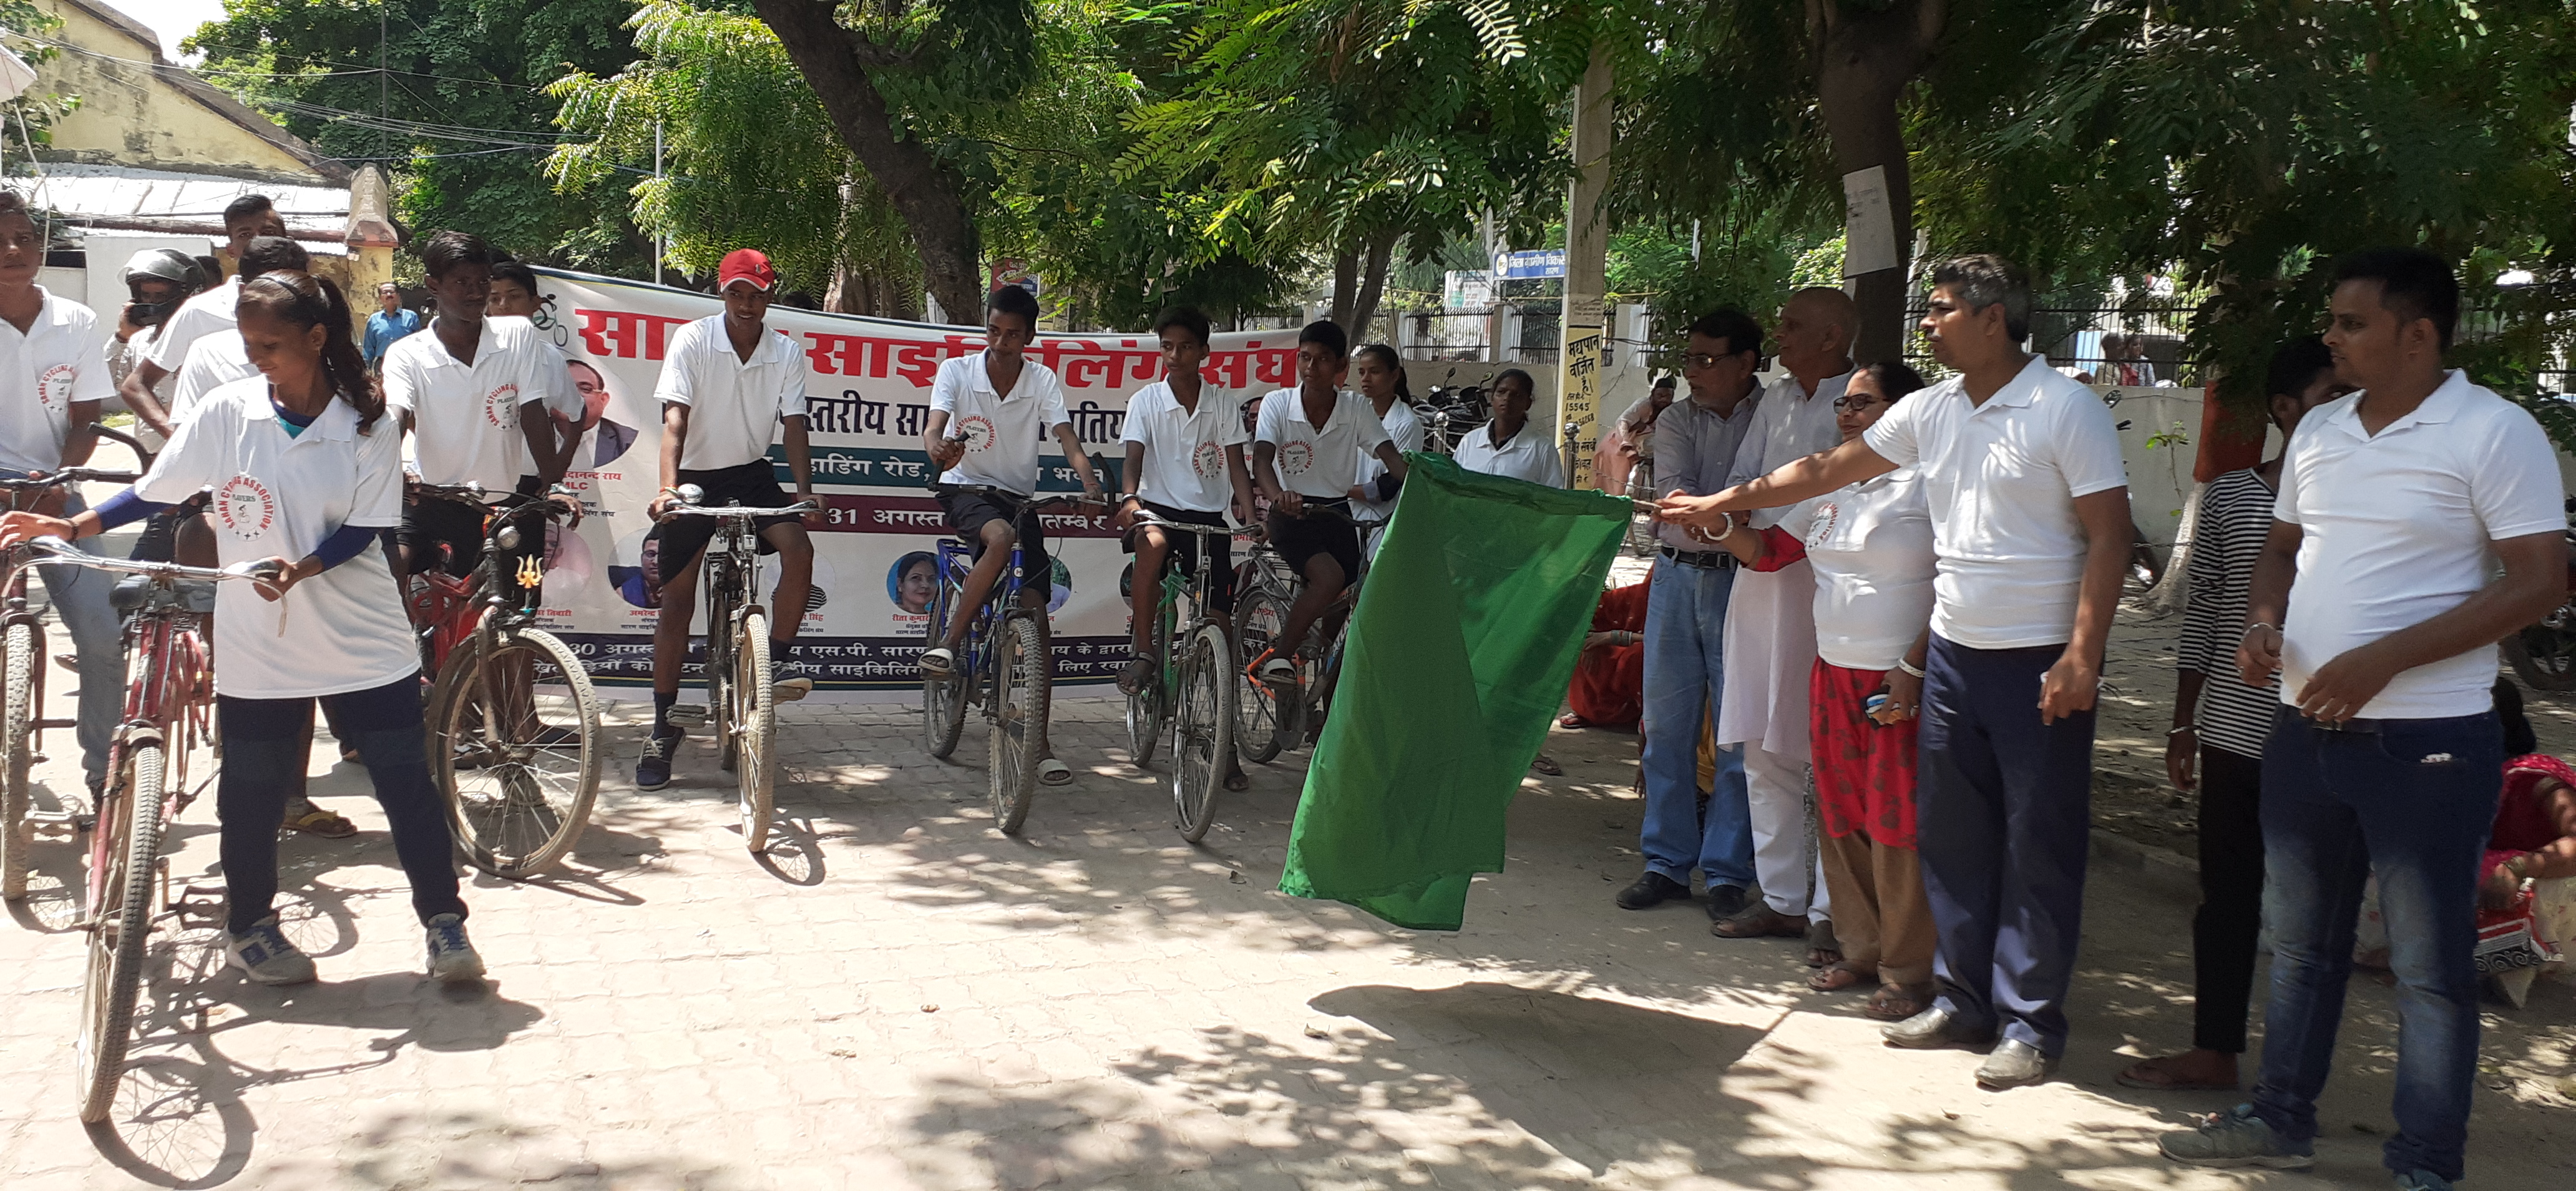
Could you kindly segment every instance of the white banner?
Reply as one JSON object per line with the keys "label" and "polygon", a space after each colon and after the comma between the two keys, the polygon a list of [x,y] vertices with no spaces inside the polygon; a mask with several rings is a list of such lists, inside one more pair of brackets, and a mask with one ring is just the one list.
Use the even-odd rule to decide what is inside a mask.
{"label": "white banner", "polygon": [[[816,679],[818,696],[890,697],[919,690],[915,659],[924,646],[934,543],[947,534],[943,514],[924,486],[930,477],[921,439],[933,380],[941,361],[981,350],[982,336],[963,329],[781,308],[767,320],[806,354],[814,487],[827,512],[816,537],[815,595],[794,649]],[[713,295],[562,271],[540,270],[540,328],[572,359],[574,378],[590,398],[567,484],[580,493],[589,511],[580,527],[550,540],[541,624],[559,635],[588,663],[594,682],[613,696],[641,697],[650,679],[652,631],[661,613],[644,579],[650,524],[643,511],[658,488],[660,412],[652,399],[669,336],[679,325],[723,310]],[[1120,589],[1126,561],[1107,517],[1065,513],[1045,518],[1056,569],[1051,600],[1058,685],[1109,683],[1128,658],[1128,614]],[[1119,443],[1128,396],[1162,374],[1157,340],[1151,334],[1042,336],[1027,355],[1059,372],[1071,422],[1087,448],[1105,460],[1110,492],[1124,453]],[[1217,334],[1204,376],[1222,391],[1252,396],[1294,383],[1295,330]],[[1080,484],[1061,454],[1041,454],[1041,490],[1077,491]],[[793,491],[782,447],[772,446],[779,481]],[[694,648],[686,683],[702,682]],[[775,584],[775,562],[764,567],[764,583]]]}

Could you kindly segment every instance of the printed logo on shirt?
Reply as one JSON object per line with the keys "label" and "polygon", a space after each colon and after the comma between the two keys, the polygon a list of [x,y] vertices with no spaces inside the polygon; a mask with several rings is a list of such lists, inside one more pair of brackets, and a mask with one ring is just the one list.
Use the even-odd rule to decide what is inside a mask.
{"label": "printed logo on shirt", "polygon": [[1809,550],[1821,549],[1830,541],[1839,517],[1839,504],[1827,503],[1817,507],[1810,525],[1805,544]]}
{"label": "printed logo on shirt", "polygon": [[1223,474],[1225,467],[1224,448],[1213,442],[1200,442],[1193,451],[1191,464],[1194,474],[1203,479],[1213,479]]}
{"label": "printed logo on shirt", "polygon": [[38,379],[37,389],[41,405],[49,411],[61,410],[67,407],[77,376],[77,370],[69,364],[55,364],[44,371]]}
{"label": "printed logo on shirt", "polygon": [[519,387],[514,383],[505,382],[491,390],[485,397],[487,422],[492,426],[506,430],[518,428],[519,423]]}
{"label": "printed logo on shirt", "polygon": [[1310,441],[1300,439],[1282,443],[1279,447],[1276,458],[1281,472],[1289,474],[1303,474],[1315,461],[1315,449]]}
{"label": "printed logo on shirt", "polygon": [[965,439],[965,449],[969,454],[989,448],[996,439],[995,427],[991,420],[981,415],[969,415],[955,424],[950,431],[952,436],[962,435]]}
{"label": "printed logo on shirt", "polygon": [[245,472],[227,481],[216,490],[211,506],[218,522],[226,531],[241,539],[255,539],[264,535],[276,523],[277,507],[273,492],[261,481]]}

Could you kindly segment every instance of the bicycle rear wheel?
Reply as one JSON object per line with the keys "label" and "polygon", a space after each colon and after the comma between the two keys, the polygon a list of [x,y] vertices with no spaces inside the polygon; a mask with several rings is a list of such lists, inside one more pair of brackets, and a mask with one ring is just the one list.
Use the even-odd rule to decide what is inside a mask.
{"label": "bicycle rear wheel", "polygon": [[727,749],[733,757],[740,790],[740,815],[745,845],[754,854],[765,853],[774,816],[775,720],[768,621],[764,614],[755,609],[744,616],[735,649],[733,674],[728,684],[731,700]]}
{"label": "bicycle rear wheel", "polygon": [[1220,794],[1226,762],[1232,757],[1237,683],[1233,677],[1237,667],[1231,643],[1220,626],[1205,623],[1186,639],[1173,721],[1172,780],[1177,826],[1190,843],[1201,840],[1213,822],[1213,812]]}
{"label": "bicycle rear wheel", "polygon": [[[1235,742],[1246,761],[1266,764],[1280,752],[1281,692],[1247,674],[1238,665],[1229,678],[1237,687],[1238,718],[1235,727]],[[1284,624],[1287,604],[1268,590],[1255,589],[1241,594],[1235,616],[1236,639],[1243,659],[1257,658],[1274,647],[1274,640]]]}
{"label": "bicycle rear wheel", "polygon": [[25,897],[30,868],[29,847],[31,736],[34,718],[33,667],[40,664],[41,642],[33,624],[10,624],[0,639],[5,645],[5,690],[0,690],[0,746],[6,753],[0,757],[0,899],[16,901]]}
{"label": "bicycle rear wheel", "polygon": [[1171,639],[1169,628],[1158,611],[1156,622],[1149,630],[1147,657],[1154,663],[1147,683],[1127,696],[1125,721],[1133,764],[1141,770],[1151,761],[1166,725],[1167,716],[1165,679],[1169,668],[1167,660]]}
{"label": "bicycle rear wheel", "polygon": [[551,868],[574,848],[594,806],[601,758],[599,714],[595,693],[580,662],[561,641],[540,629],[503,629],[488,656],[478,636],[459,643],[432,696],[432,773],[447,803],[460,847],[474,867],[509,880],[525,879]]}
{"label": "bicycle rear wheel", "polygon": [[91,881],[104,883],[96,901],[104,915],[91,929],[75,1060],[81,1097],[80,1119],[94,1124],[108,1118],[125,1065],[152,917],[152,904],[160,840],[165,757],[157,740],[129,746],[121,775],[124,790],[112,800],[113,816],[104,807],[97,830],[117,832],[107,850],[105,871],[91,873]]}
{"label": "bicycle rear wheel", "polygon": [[[967,692],[971,684],[969,665],[973,650],[961,647],[950,674],[942,678],[923,671],[923,729],[925,746],[933,758],[945,759],[953,753],[961,737]],[[944,600],[925,631],[924,651],[939,646],[944,638]]]}
{"label": "bicycle rear wheel", "polygon": [[992,807],[1000,831],[1014,835],[1020,832],[1031,805],[1050,708],[1051,664],[1036,622],[1026,614],[1008,616],[994,645],[998,678],[987,763]]}

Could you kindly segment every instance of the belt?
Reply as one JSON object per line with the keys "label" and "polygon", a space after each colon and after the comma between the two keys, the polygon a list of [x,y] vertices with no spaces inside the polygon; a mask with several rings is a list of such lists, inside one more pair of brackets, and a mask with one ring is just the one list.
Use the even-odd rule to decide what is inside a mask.
{"label": "belt", "polygon": [[1719,570],[1734,569],[1738,564],[1738,559],[1731,553],[1724,551],[1689,552],[1666,546],[1659,549],[1660,555],[1681,565],[1702,569]]}

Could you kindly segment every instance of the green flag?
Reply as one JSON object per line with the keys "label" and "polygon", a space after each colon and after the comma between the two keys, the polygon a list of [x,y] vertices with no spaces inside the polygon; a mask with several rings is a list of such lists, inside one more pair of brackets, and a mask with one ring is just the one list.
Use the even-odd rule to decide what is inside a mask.
{"label": "green flag", "polygon": [[1329,719],[1316,749],[1292,832],[1281,889],[1293,895],[1345,901],[1402,927],[1459,929],[1472,875],[1503,870],[1506,810],[1538,751],[1568,683],[1632,508],[1628,500],[1464,471],[1445,456],[1412,453],[1401,499],[1360,597]]}

